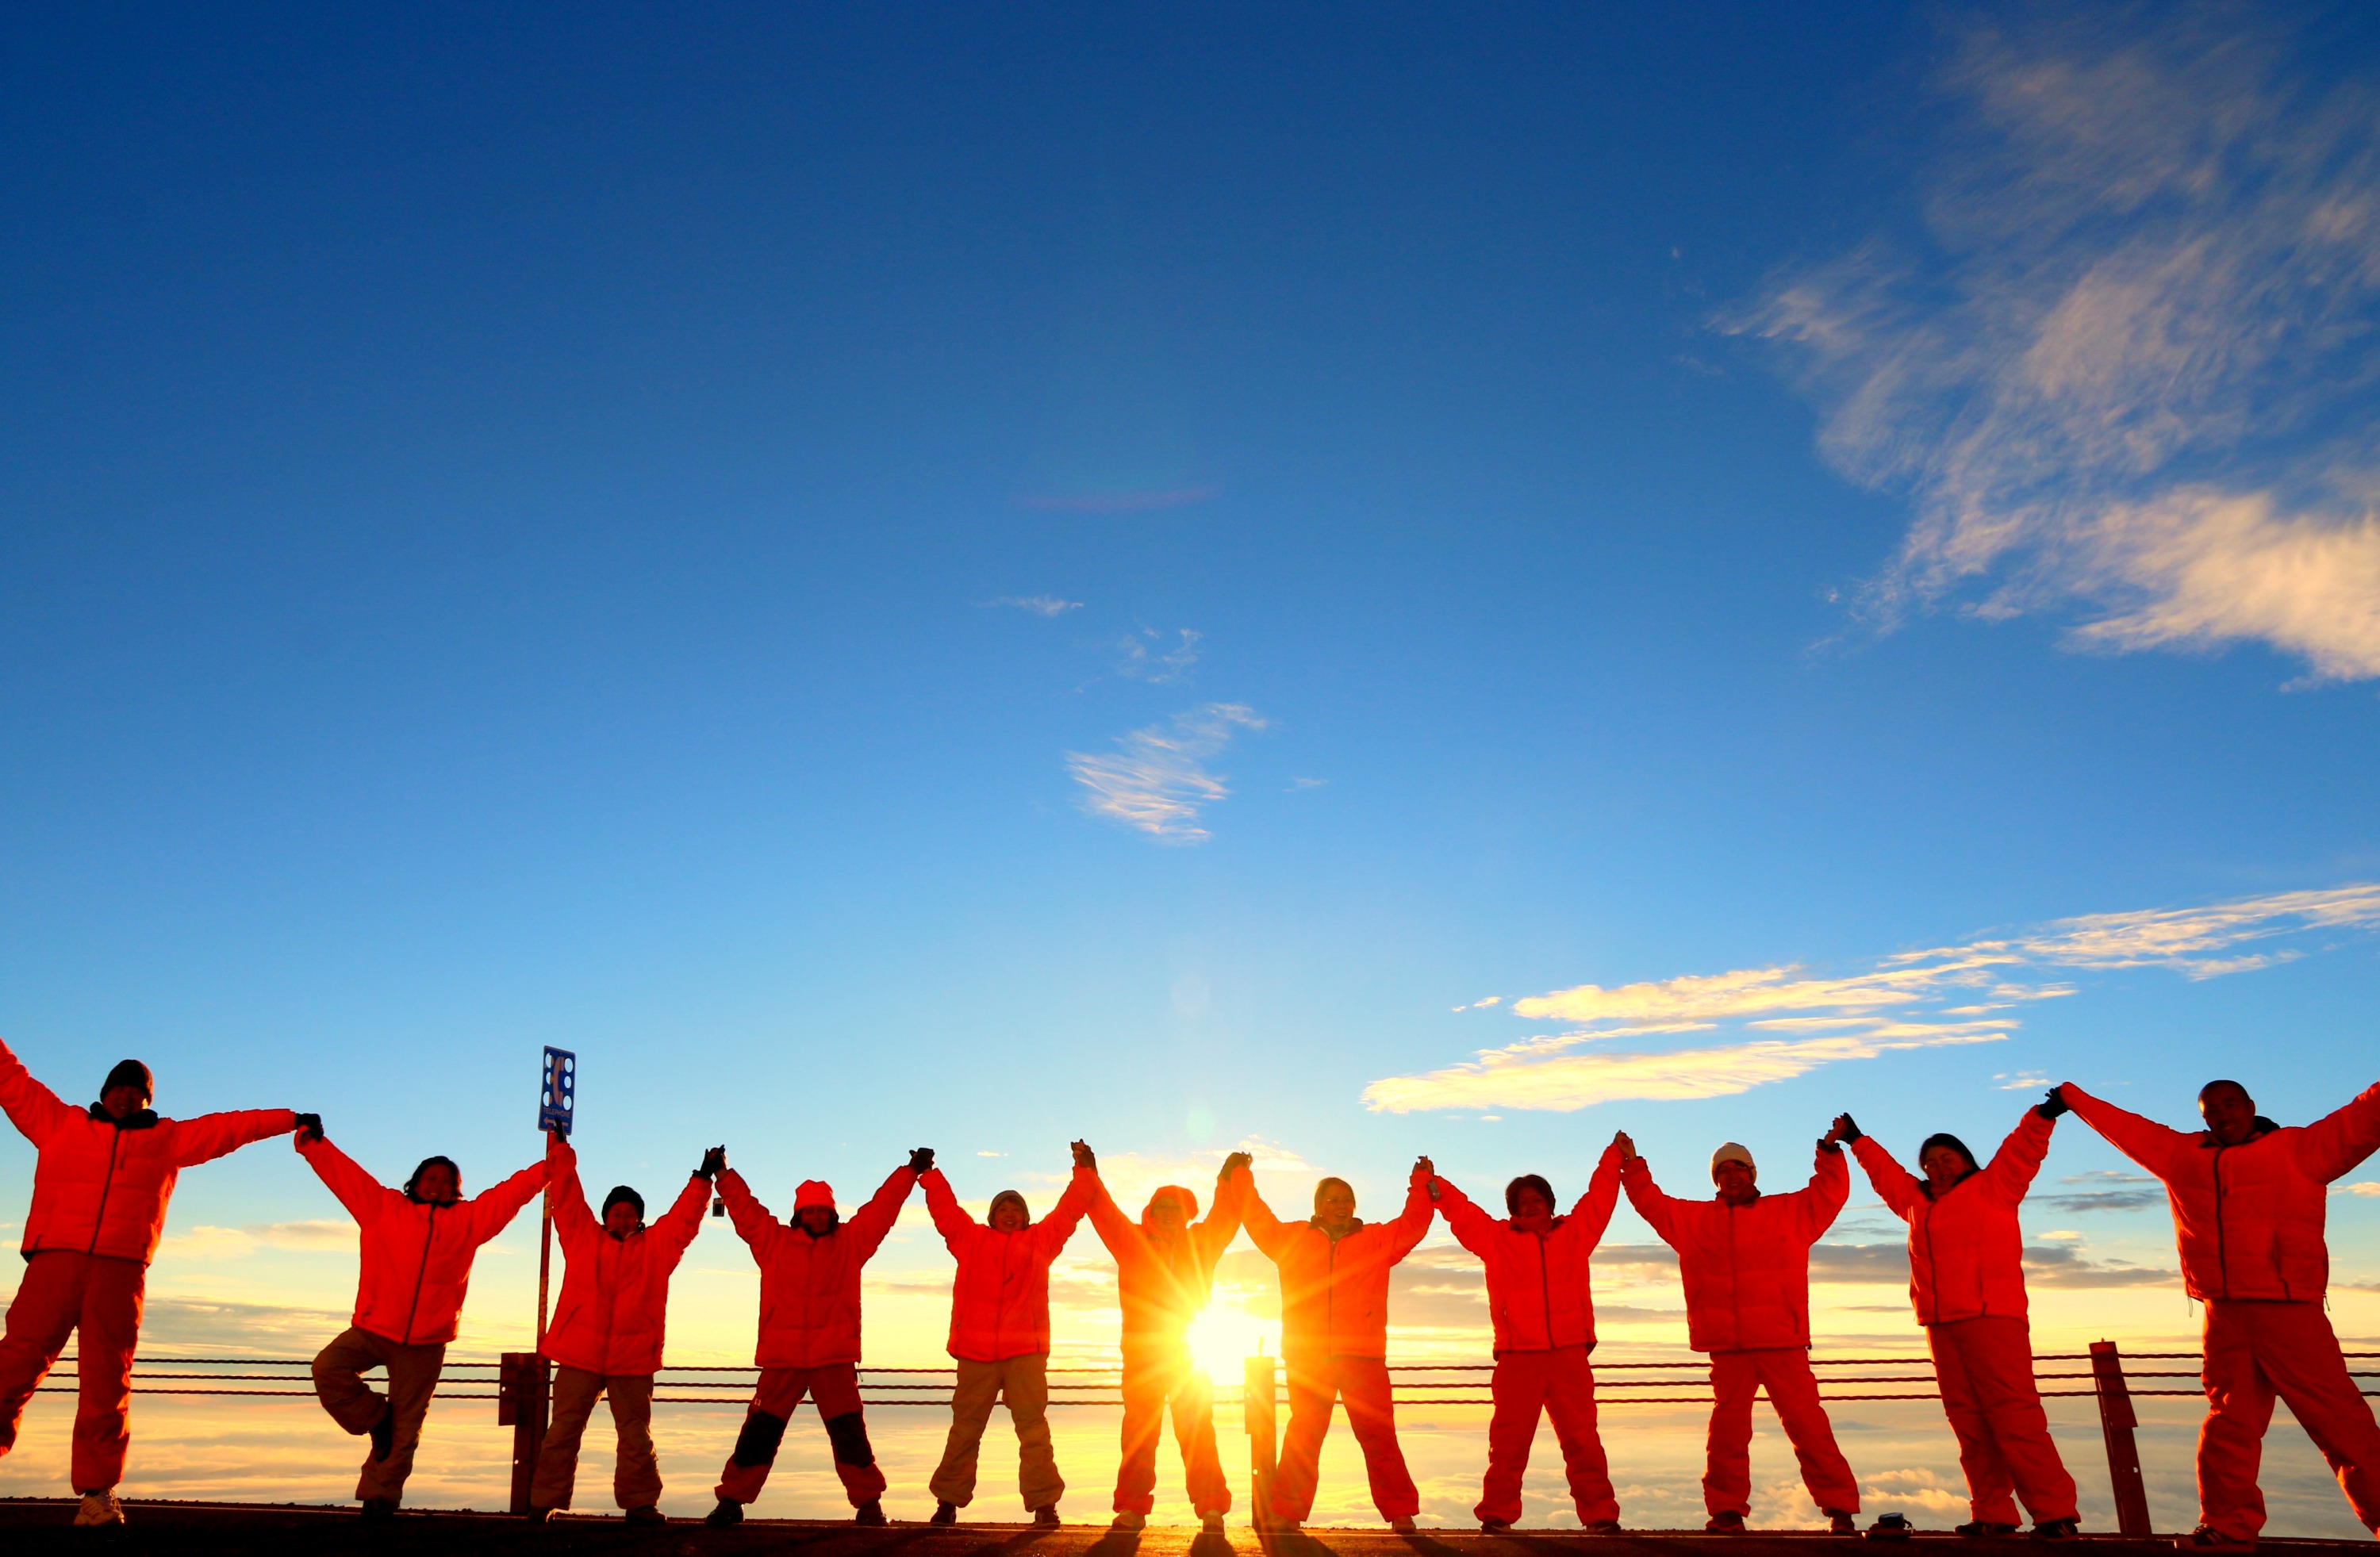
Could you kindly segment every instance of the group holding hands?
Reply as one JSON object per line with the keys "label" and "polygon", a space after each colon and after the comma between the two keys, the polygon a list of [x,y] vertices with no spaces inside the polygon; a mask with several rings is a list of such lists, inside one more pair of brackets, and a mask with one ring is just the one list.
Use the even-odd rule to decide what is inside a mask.
{"label": "group holding hands", "polygon": [[1290,1412],[1268,1510],[1274,1529],[1294,1529],[1312,1511],[1320,1448],[1340,1403],[1363,1452],[1374,1506],[1395,1530],[1413,1530],[1421,1502],[1399,1446],[1386,1358],[1390,1274],[1439,1216],[1485,1267],[1495,1353],[1488,1464],[1475,1515],[1489,1532],[1512,1527],[1537,1422],[1551,1416],[1576,1516],[1590,1535],[1618,1533],[1621,1516],[1597,1422],[1591,1258],[1621,1193],[1678,1256],[1692,1348],[1709,1355],[1714,1396],[1703,1486],[1710,1531],[1746,1527],[1754,1396],[1765,1390],[1794,1449],[1805,1488],[1838,1533],[1854,1530],[1860,1489],[1834,1438],[1810,1365],[1809,1254],[1848,1200],[1847,1147],[1909,1233],[1911,1290],[1972,1494],[1967,1535],[2016,1535],[2020,1500],[2042,1539],[2077,1534],[2076,1488],[2053,1442],[2033,1374],[2019,1210],[2062,1115],[2073,1111],[2168,1189],[2188,1293],[2204,1305],[2206,1418],[2197,1448],[2201,1524],[2181,1544],[2211,1551],[2252,1548],[2265,1521],[2257,1464],[2276,1398],[2286,1401],[2335,1472],[2359,1520],[2380,1534],[2380,1426],[2352,1381],[2325,1310],[2326,1188],[2380,1148],[2380,1083],[2309,1127],[2274,1125],[2236,1081],[2212,1081],[2198,1095],[2204,1129],[2173,1130],[2064,1084],[2026,1113],[1986,1164],[1949,1134],[1926,1139],[1912,1174],[1843,1114],[1818,1142],[1806,1186],[1765,1194],[1752,1153],[1730,1141],[1712,1153],[1712,1197],[1671,1197],[1624,1133],[1615,1136],[1566,1214],[1543,1177],[1515,1177],[1496,1217],[1419,1158],[1393,1221],[1365,1223],[1344,1179],[1321,1179],[1309,1218],[1284,1222],[1256,1191],[1246,1153],[1225,1159],[1204,1216],[1190,1189],[1160,1187],[1135,1220],[1115,1205],[1087,1144],[1075,1141],[1072,1180],[1044,1219],[1003,1189],[979,1222],[963,1209],[929,1149],[917,1149],[846,1221],[826,1182],[804,1181],[780,1221],[714,1146],[659,1217],[625,1185],[590,1205],[569,1143],[552,1135],[544,1159],[468,1200],[455,1164],[434,1156],[388,1189],[326,1139],[320,1117],[276,1109],[161,1119],[146,1067],[121,1062],[87,1110],[66,1105],[0,1044],[0,1107],[39,1151],[21,1279],[0,1343],[0,1454],[13,1445],[25,1406],[72,1334],[80,1333],[71,1468],[82,1525],[116,1524],[143,1284],[178,1170],[284,1132],[358,1224],[361,1270],[352,1323],[313,1360],[318,1396],[340,1427],[370,1442],[356,1491],[367,1518],[390,1518],[400,1502],[478,1250],[544,1189],[566,1267],[541,1352],[556,1365],[551,1419],[531,1487],[536,1517],[570,1506],[582,1433],[597,1401],[608,1400],[620,1442],[613,1493],[630,1521],[658,1520],[662,1482],[649,1425],[671,1279],[715,1193],[760,1270],[756,1391],[716,1488],[710,1525],[735,1525],[761,1492],[795,1406],[814,1401],[857,1524],[882,1525],[884,1490],[858,1394],[863,1272],[917,1188],[955,1264],[948,1350],[957,1368],[946,1447],[929,1483],[941,1525],[971,1503],[991,1407],[1006,1403],[1020,1443],[1019,1492],[1036,1525],[1055,1526],[1063,1491],[1048,1425],[1049,1270],[1086,1214],[1117,1265],[1124,1405],[1113,1525],[1137,1530],[1152,1511],[1160,1423],[1170,1409],[1192,1504],[1206,1529],[1220,1529],[1232,1500],[1215,1446],[1208,1381],[1191,1360],[1186,1330],[1209,1299],[1217,1261],[1243,1228],[1279,1271]]}

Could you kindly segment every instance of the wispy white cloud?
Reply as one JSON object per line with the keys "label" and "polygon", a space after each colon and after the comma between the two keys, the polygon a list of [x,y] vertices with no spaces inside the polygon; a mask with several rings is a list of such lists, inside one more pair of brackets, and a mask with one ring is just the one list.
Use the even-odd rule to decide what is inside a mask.
{"label": "wispy white cloud", "polygon": [[2079,607],[2075,643],[2122,651],[2263,643],[2304,659],[2313,681],[2380,677],[2380,469],[2370,451],[2380,428],[2368,391],[2380,370],[2380,91],[2367,76],[2317,87],[2290,40],[2238,6],[2086,9],[2034,26],[1978,30],[1965,38],[1944,83],[1963,110],[1925,193],[1923,235],[1904,244],[1879,238],[1833,264],[1790,277],[1735,327],[1793,345],[1826,414],[1822,447],[1854,479],[1914,496],[1918,514],[1902,548],[1861,601],[1875,621],[1949,598],[1985,617]]}
{"label": "wispy white cloud", "polygon": [[1173,684],[1185,680],[1200,656],[1197,646],[1204,634],[1195,630],[1180,629],[1170,638],[1153,629],[1142,628],[1120,640],[1116,646],[1120,655],[1117,674],[1154,684]]}
{"label": "wispy white cloud", "polygon": [[1066,754],[1066,768],[1086,791],[1080,803],[1084,810],[1171,843],[1198,843],[1212,836],[1199,822],[1203,810],[1231,793],[1222,778],[1208,771],[1205,765],[1221,753],[1239,731],[1263,730],[1266,722],[1245,705],[1210,703],[1118,738],[1115,752],[1101,754]]}
{"label": "wispy white cloud", "polygon": [[239,1258],[260,1249],[354,1251],[358,1238],[355,1223],[343,1218],[230,1227],[198,1225],[171,1233],[161,1242],[159,1257],[198,1261]]}
{"label": "wispy white cloud", "polygon": [[[2082,916],[2010,935],[1887,956],[1856,972],[1819,976],[1785,964],[1607,987],[1585,984],[1512,1001],[1514,1015],[1571,1025],[1484,1052],[1452,1068],[1375,1080],[1363,1096],[1375,1111],[1503,1107],[1567,1110],[1621,1099],[1682,1099],[1728,1095],[1801,1076],[1818,1067],[1912,1049],[1994,1042],[2021,1026],[2013,1011],[2029,1002],[2071,995],[2073,972],[2160,967],[2198,980],[2253,970],[2304,955],[2303,941],[2323,932],[2380,928],[2380,883],[2277,894],[2210,905]],[[1726,1030],[1739,1040],[1688,1047],[1583,1048],[1623,1038],[1658,1038]]]}
{"label": "wispy white cloud", "polygon": [[1081,608],[1083,602],[1068,600],[1056,596],[1043,594],[1026,597],[1002,597],[984,603],[986,609],[1012,608],[1047,618],[1054,618]]}

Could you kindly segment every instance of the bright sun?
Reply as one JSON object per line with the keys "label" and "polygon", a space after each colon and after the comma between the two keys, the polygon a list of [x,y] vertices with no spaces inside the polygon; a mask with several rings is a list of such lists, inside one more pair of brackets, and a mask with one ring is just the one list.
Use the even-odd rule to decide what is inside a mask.
{"label": "bright sun", "polygon": [[1227,1302],[1218,1300],[1190,1324],[1186,1339],[1194,1362],[1218,1388],[1233,1388],[1244,1378],[1244,1360],[1260,1350],[1278,1351],[1271,1339],[1273,1325]]}

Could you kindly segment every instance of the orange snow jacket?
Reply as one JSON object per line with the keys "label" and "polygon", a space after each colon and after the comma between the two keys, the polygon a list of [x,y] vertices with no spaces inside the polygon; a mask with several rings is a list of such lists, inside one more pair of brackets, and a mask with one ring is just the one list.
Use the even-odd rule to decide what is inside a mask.
{"label": "orange snow jacket", "polygon": [[2186,1291],[2194,1298],[2314,1302],[2324,1298],[2327,1285],[2326,1187],[2380,1149],[2380,1082],[2309,1127],[2271,1127],[2242,1145],[2224,1147],[2207,1131],[2180,1132],[2112,1105],[2069,1083],[2060,1092],[2071,1107],[2122,1153],[2165,1183],[2171,1207]]}
{"label": "orange snow jacket", "polygon": [[66,1104],[30,1073],[5,1044],[0,1042],[0,1107],[37,1150],[33,1195],[20,1246],[25,1256],[54,1249],[148,1262],[156,1250],[179,1171],[296,1127],[295,1115],[285,1109],[225,1112],[177,1121],[143,1109],[119,1122],[100,1107],[78,1108]]}
{"label": "orange snow jacket", "polygon": [[[860,1360],[862,1346],[862,1269],[892,1230],[917,1177],[905,1165],[893,1171],[865,1206],[826,1234],[814,1237],[796,1221],[780,1222],[756,1198],[733,1168],[719,1175],[718,1186],[738,1235],[746,1241],[761,1273],[760,1304],[755,1363],[763,1368],[808,1369]],[[802,1186],[810,1195],[796,1194],[797,1204],[834,1204],[831,1189],[813,1180]]]}
{"label": "orange snow jacket", "polygon": [[542,1159],[471,1199],[445,1206],[414,1200],[399,1190],[381,1185],[325,1138],[298,1143],[297,1149],[359,1225],[360,1272],[352,1325],[403,1346],[440,1344],[455,1339],[476,1251],[501,1232],[547,1182],[549,1165]]}
{"label": "orange snow jacket", "polygon": [[619,1238],[609,1233],[590,1208],[579,1182],[575,1150],[559,1141],[550,1154],[553,1225],[565,1255],[565,1272],[555,1310],[540,1348],[544,1356],[560,1364],[607,1376],[652,1375],[662,1366],[669,1285],[674,1272],[699,1231],[710,1188],[699,1175],[693,1176],[671,1208],[657,1221]]}
{"label": "orange snow jacket", "polygon": [[1619,1191],[1620,1158],[1617,1145],[1607,1145],[1585,1192],[1568,1215],[1555,1218],[1547,1231],[1516,1230],[1510,1219],[1492,1218],[1441,1176],[1439,1209],[1456,1240],[1483,1261],[1493,1322],[1495,1355],[1596,1344],[1590,1260],[1615,1208]]}
{"label": "orange snow jacket", "polygon": [[1985,1316],[2024,1317],[2028,1312],[2019,1208],[2051,1144],[2053,1123],[2030,1107],[1988,1164],[1937,1195],[1929,1194],[1926,1181],[1904,1169],[1873,1137],[1863,1135],[1852,1146],[1881,1200],[1908,1224],[1912,1302],[1920,1325],[1953,1322]]}
{"label": "orange snow jacket", "polygon": [[1693,1350],[1711,1352],[1809,1346],[1808,1249],[1831,1225],[1848,1198],[1849,1174],[1840,1150],[1818,1148],[1812,1178],[1804,1189],[1760,1196],[1738,1207],[1718,1199],[1688,1201],[1670,1198],[1658,1188],[1643,1157],[1632,1158],[1622,1167],[1622,1183],[1633,1208],[1678,1253]]}
{"label": "orange snow jacket", "polygon": [[1293,1225],[1278,1219],[1254,1189],[1252,1176],[1244,1166],[1233,1177],[1245,1184],[1245,1224],[1253,1241],[1277,1266],[1282,1301],[1284,1355],[1385,1358],[1389,1272],[1426,1237],[1433,1213],[1426,1175],[1413,1173],[1402,1213],[1390,1223],[1356,1224],[1355,1230],[1333,1241],[1316,1220]]}
{"label": "orange snow jacket", "polygon": [[1096,1175],[1088,1168],[1077,1168],[1054,1210],[1045,1218],[1011,1234],[967,1216],[938,1168],[920,1176],[932,1221],[957,1261],[953,1291],[953,1311],[947,1350],[955,1358],[987,1363],[1049,1351],[1050,1339],[1047,1273],[1083,1215]]}
{"label": "orange snow jacket", "polygon": [[1216,1263],[1240,1229],[1246,1189],[1234,1177],[1219,1183],[1215,1203],[1206,1220],[1185,1225],[1180,1237],[1165,1237],[1158,1232],[1151,1213],[1158,1196],[1172,1195],[1184,1209],[1184,1219],[1196,1215],[1197,1198],[1186,1189],[1172,1185],[1158,1189],[1137,1225],[1125,1218],[1095,1172],[1089,1182],[1088,1215],[1096,1231],[1117,1262],[1123,1343],[1126,1347],[1181,1345],[1186,1328],[1210,1299]]}

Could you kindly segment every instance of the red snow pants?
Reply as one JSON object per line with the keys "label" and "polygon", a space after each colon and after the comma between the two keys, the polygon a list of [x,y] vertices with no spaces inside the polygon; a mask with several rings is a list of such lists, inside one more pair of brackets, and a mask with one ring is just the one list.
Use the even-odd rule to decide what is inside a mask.
{"label": "red snow pants", "polygon": [[1550,1416],[1562,1454],[1567,1482],[1582,1524],[1617,1522],[1620,1513],[1598,1434],[1594,1378],[1586,1345],[1507,1352],[1498,1355],[1490,1388],[1494,1404],[1489,1430],[1489,1461],[1475,1516],[1512,1524],[1521,1518],[1523,1481],[1541,1413]]}
{"label": "red snow pants", "polygon": [[78,1333],[79,1402],[72,1434],[70,1476],[77,1492],[106,1491],[121,1481],[128,1442],[130,1379],[143,1308],[146,1266],[136,1260],[47,1249],[30,1256],[6,1316],[5,1339],[0,1339],[0,1454],[13,1446],[26,1405],[63,1350],[69,1334]]}
{"label": "red snow pants", "polygon": [[2380,1427],[2350,1375],[2331,1325],[2319,1302],[2210,1299],[2205,1304],[2203,1382],[2210,1405],[2198,1442],[2197,1471],[2202,1523],[2236,1540],[2255,1540],[2266,1512],[2257,1482],[2262,1443],[2277,1396],[2286,1402],[2336,1475],[2356,1516],[2367,1527],[2380,1534]]}
{"label": "red snow pants", "polygon": [[1750,1513],[1750,1449],[1755,1395],[1764,1389],[1794,1449],[1805,1487],[1823,1512],[1856,1513],[1861,1508],[1857,1483],[1832,1435],[1804,1347],[1772,1347],[1715,1352],[1709,1355],[1715,1402],[1706,1441],[1706,1504],[1708,1513]]}
{"label": "red snow pants", "polygon": [[1351,1427],[1364,1454],[1372,1502],[1384,1519],[1411,1518],[1419,1513],[1420,1500],[1396,1437],[1390,1378],[1383,1358],[1351,1356],[1286,1356],[1290,1415],[1272,1489],[1271,1506],[1276,1518],[1302,1522],[1310,1515],[1318,1486],[1319,1453],[1337,1401],[1344,1400]]}
{"label": "red snow pants", "polygon": [[1925,1327],[1945,1407],[1959,1445],[1961,1466],[1969,1483],[1973,1518],[1985,1523],[2014,1525],[2019,1522],[2015,1498],[2020,1496],[2035,1522],[2077,1518],[2077,1489],[2052,1440],[2034,1375],[2028,1320],[2020,1316],[1985,1316]]}
{"label": "red snow pants", "polygon": [[1184,1461],[1186,1487],[1196,1514],[1226,1514],[1232,1506],[1232,1491],[1220,1468],[1212,1421],[1210,1387],[1207,1377],[1195,1367],[1185,1347],[1178,1346],[1126,1349],[1123,1356],[1122,1455],[1112,1505],[1114,1512],[1148,1515],[1153,1511],[1158,1446],[1167,1406],[1171,1402],[1174,1434]]}
{"label": "red snow pants", "polygon": [[746,1419],[714,1494],[719,1498],[742,1504],[756,1501],[766,1482],[790,1418],[806,1395],[814,1400],[827,1428],[835,1470],[854,1508],[880,1497],[887,1485],[866,1432],[854,1363],[845,1362],[811,1369],[764,1368]]}

